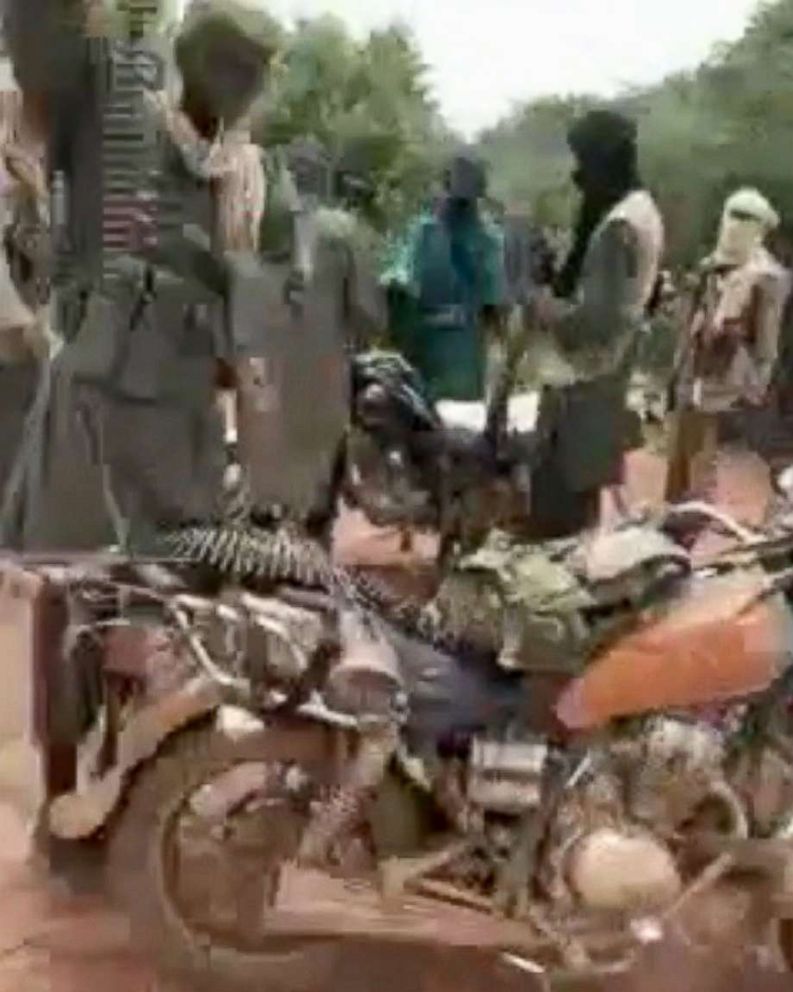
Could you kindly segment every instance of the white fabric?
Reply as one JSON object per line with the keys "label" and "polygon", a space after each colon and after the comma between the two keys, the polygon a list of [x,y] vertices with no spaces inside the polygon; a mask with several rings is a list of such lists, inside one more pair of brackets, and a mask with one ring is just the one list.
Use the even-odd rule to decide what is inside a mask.
{"label": "white fabric", "polygon": [[720,265],[743,266],[748,262],[755,250],[761,246],[765,235],[764,225],[759,221],[752,221],[737,219],[726,215],[722,220],[714,257],[716,263]]}
{"label": "white fabric", "polygon": [[730,196],[725,205],[725,211],[736,211],[750,215],[762,222],[769,231],[778,227],[780,220],[779,215],[764,195],[754,188],[743,188]]}
{"label": "white fabric", "polygon": [[[753,255],[762,245],[767,234],[778,226],[779,216],[764,196],[754,189],[742,189],[729,197],[724,206],[716,248],[714,254],[714,260],[720,265],[743,266],[749,262]],[[734,211],[750,216],[752,219],[737,218],[732,215]]]}
{"label": "white fabric", "polygon": [[[452,428],[462,428],[481,433],[485,428],[487,417],[487,405],[480,401],[466,402],[447,400],[441,400],[436,405],[439,415],[445,426]],[[508,431],[519,434],[530,433],[535,429],[539,404],[539,392],[531,392],[510,396],[508,407]]]}

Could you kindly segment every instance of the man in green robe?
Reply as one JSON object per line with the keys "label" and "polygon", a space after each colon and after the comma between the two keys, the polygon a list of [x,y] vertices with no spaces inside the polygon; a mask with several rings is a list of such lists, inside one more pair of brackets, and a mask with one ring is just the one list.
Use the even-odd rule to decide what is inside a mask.
{"label": "man in green robe", "polygon": [[487,332],[499,327],[504,297],[503,245],[499,230],[482,216],[479,205],[486,192],[485,169],[471,154],[459,153],[451,162],[445,176],[445,194],[434,208],[421,215],[412,225],[384,280],[391,292],[397,344],[424,378],[434,398],[467,401],[481,400],[485,393]]}

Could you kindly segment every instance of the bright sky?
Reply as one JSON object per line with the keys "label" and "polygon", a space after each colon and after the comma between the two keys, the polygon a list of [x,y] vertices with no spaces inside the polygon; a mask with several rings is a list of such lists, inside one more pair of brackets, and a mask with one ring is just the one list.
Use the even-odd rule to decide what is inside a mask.
{"label": "bright sky", "polygon": [[450,123],[470,136],[508,112],[514,103],[549,93],[588,92],[609,97],[625,83],[651,83],[676,70],[694,66],[708,55],[715,43],[739,38],[758,0],[555,0],[262,0],[273,13],[286,20],[332,10],[358,34],[401,18],[413,28],[431,72],[435,92]]}

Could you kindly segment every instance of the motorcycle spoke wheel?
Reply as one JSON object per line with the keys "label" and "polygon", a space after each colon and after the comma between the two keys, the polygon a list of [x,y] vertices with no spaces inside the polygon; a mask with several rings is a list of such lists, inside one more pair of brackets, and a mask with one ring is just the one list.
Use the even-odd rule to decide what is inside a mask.
{"label": "motorcycle spoke wheel", "polygon": [[329,756],[329,732],[314,723],[272,721],[265,729],[232,736],[213,721],[203,721],[173,736],[153,759],[139,768],[108,838],[105,866],[108,893],[129,922],[131,942],[154,959],[162,970],[189,979],[189,988],[281,992],[314,992],[328,980],[337,956],[336,943],[323,937],[293,933],[275,923],[282,911],[289,913],[291,896],[279,884],[292,851],[300,841],[314,802],[335,786],[338,772]]}
{"label": "motorcycle spoke wheel", "polygon": [[175,912],[192,931],[201,933],[210,941],[251,951],[265,940],[267,913],[277,907],[283,867],[296,853],[309,814],[305,803],[290,790],[277,766],[249,764],[238,766],[201,786],[174,812],[162,838],[163,847],[164,887]]}

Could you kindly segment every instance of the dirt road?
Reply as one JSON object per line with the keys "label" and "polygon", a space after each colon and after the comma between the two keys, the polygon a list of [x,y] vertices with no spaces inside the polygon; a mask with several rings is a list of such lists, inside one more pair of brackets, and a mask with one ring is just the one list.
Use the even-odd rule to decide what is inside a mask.
{"label": "dirt road", "polygon": [[[128,936],[123,921],[98,897],[72,898],[44,883],[25,863],[30,816],[36,807],[37,797],[34,753],[26,742],[29,707],[26,661],[18,644],[3,643],[6,676],[0,698],[0,992],[84,992],[91,989],[111,989],[115,992],[188,992],[160,977],[128,948]],[[638,983],[618,987],[623,992],[744,992],[790,992],[791,981],[719,974],[714,961],[696,960],[682,948],[665,948],[649,960]],[[461,959],[425,965],[417,960],[394,962],[400,990],[410,986],[412,992],[466,992],[484,988],[530,992],[533,982],[527,974],[514,970],[478,974],[475,962]],[[768,494],[767,475],[758,460],[746,455],[733,457],[726,465],[720,481],[720,501],[745,519],[757,518]],[[421,565],[399,553],[396,539],[372,531],[352,516],[344,521],[339,532],[340,556],[349,561],[376,561],[386,565]],[[660,492],[664,469],[658,458],[641,451],[631,456],[629,487],[632,499],[655,500]],[[363,992],[375,992],[364,961],[347,964],[329,992],[349,992],[351,985]],[[417,558],[431,554],[431,546],[420,540]],[[8,618],[0,618],[0,633],[9,631]],[[609,992],[619,992],[614,982]]]}

